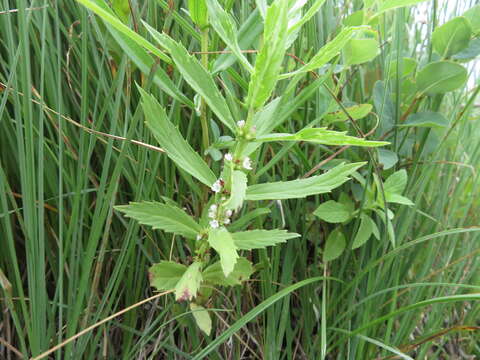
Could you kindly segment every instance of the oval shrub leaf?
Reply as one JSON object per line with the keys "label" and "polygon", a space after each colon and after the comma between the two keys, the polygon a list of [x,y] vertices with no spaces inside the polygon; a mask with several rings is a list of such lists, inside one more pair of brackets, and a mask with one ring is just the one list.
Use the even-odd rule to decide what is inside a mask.
{"label": "oval shrub leaf", "polygon": [[403,127],[445,127],[449,125],[449,121],[441,114],[436,112],[419,112],[421,113],[411,114],[403,124],[399,124],[398,126]]}
{"label": "oval shrub leaf", "polygon": [[162,291],[174,289],[180,279],[188,268],[184,265],[170,261],[160,261],[162,262],[152,265],[149,269],[149,275],[150,285],[160,291]]}
{"label": "oval shrub leaf", "polygon": [[464,17],[457,17],[436,28],[432,35],[432,44],[435,51],[445,58],[455,54],[467,48],[472,34],[472,29],[469,21]]}
{"label": "oval shrub leaf", "polygon": [[212,328],[212,321],[208,312],[204,307],[196,304],[192,302],[191,304],[190,302],[190,307],[193,316],[197,325],[207,336],[210,335]]}
{"label": "oval shrub leaf", "polygon": [[325,246],[323,257],[323,262],[331,261],[339,257],[343,252],[346,246],[346,240],[344,235],[341,230],[337,228],[329,234]]}
{"label": "oval shrub leaf", "polygon": [[374,226],[373,220],[367,215],[362,213],[361,218],[360,226],[355,237],[352,245],[352,249],[354,249],[358,248],[367,242],[371,236],[373,232]]}
{"label": "oval shrub leaf", "polygon": [[349,219],[350,215],[349,209],[343,204],[332,200],[330,200],[323,203],[314,211],[314,215],[327,222],[332,223],[341,223]]}
{"label": "oval shrub leaf", "polygon": [[194,262],[188,267],[180,279],[175,287],[175,299],[178,301],[189,301],[196,297],[197,293],[202,281],[202,276],[201,272],[202,264],[199,262]]}
{"label": "oval shrub leaf", "polygon": [[466,83],[468,76],[467,70],[462,66],[453,62],[447,61],[440,61],[427,64],[418,74],[416,80],[419,93],[425,93],[429,95],[441,94],[456,90],[461,87]]}

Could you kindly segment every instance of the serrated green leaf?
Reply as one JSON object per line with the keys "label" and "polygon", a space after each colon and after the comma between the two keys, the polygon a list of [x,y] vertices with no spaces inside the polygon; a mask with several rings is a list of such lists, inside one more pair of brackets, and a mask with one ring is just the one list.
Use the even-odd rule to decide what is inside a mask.
{"label": "serrated green leaf", "polygon": [[337,228],[329,234],[325,246],[323,257],[323,262],[331,261],[339,257],[343,252],[346,246],[346,240],[344,235],[341,230]]}
{"label": "serrated green leaf", "polygon": [[247,188],[246,200],[274,200],[294,198],[303,198],[307,196],[329,192],[349,180],[349,176],[366,163],[353,163],[351,164],[341,164],[321,175],[315,176],[309,178],[283,182],[276,182],[253,185]]}
{"label": "serrated green leaf", "polygon": [[222,228],[211,229],[209,233],[208,242],[213,249],[219,254],[221,266],[225,277],[228,277],[233,270],[238,258],[237,248],[231,235],[225,228],[221,227]]}
{"label": "serrated green leaf", "polygon": [[218,2],[217,0],[207,0],[208,8],[208,12],[210,17],[210,21],[212,26],[220,37],[234,54],[247,69],[252,73],[253,68],[247,59],[241,51],[239,44],[237,40],[238,30],[234,20],[223,8]]}
{"label": "serrated green leaf", "polygon": [[349,209],[344,205],[340,203],[333,200],[330,200],[323,203],[315,210],[313,214],[323,220],[330,223],[341,223],[349,219],[350,215]]}
{"label": "serrated green leaf", "polygon": [[214,81],[211,75],[200,63],[197,58],[189,54],[185,47],[168,36],[160,33],[144,22],[145,26],[155,40],[164,48],[169,52],[176,66],[179,70],[186,82],[205,100],[208,105],[217,116],[231,131],[235,131],[236,126],[225,99],[221,94]]}
{"label": "serrated green leaf", "polygon": [[352,249],[356,249],[360,247],[368,241],[372,234],[374,229],[374,225],[375,225],[373,221],[368,215],[364,214],[361,215],[361,220],[359,228],[355,237],[352,245]]}
{"label": "serrated green leaf", "polygon": [[202,276],[201,272],[202,264],[199,262],[194,262],[188,267],[178,282],[175,288],[175,299],[178,301],[189,301],[196,297],[198,291],[202,282]]}
{"label": "serrated green leaf", "polygon": [[417,113],[410,115],[404,123],[397,125],[400,127],[435,127],[440,128],[445,127],[449,125],[449,122],[441,113],[428,111],[424,112]]}
{"label": "serrated green leaf", "polygon": [[467,48],[472,34],[472,28],[469,21],[464,17],[457,17],[434,29],[432,36],[432,43],[434,50],[444,58],[449,57]]}
{"label": "serrated green leaf", "polygon": [[160,261],[162,262],[152,265],[149,269],[149,273],[150,285],[160,291],[169,290],[174,289],[180,279],[188,268],[184,265],[170,261]]}
{"label": "serrated green leaf", "polygon": [[261,142],[284,141],[304,141],[318,144],[342,146],[344,145],[376,147],[377,146],[384,146],[389,144],[388,142],[380,141],[371,141],[347,135],[346,132],[341,132],[325,129],[327,128],[307,128],[309,129],[304,129],[294,134],[287,134],[279,133],[269,134],[257,137],[254,141]]}
{"label": "serrated green leaf", "polygon": [[369,104],[360,104],[345,108],[346,111],[340,110],[326,114],[323,120],[324,120],[325,124],[330,124],[336,122],[343,122],[349,120],[349,116],[355,120],[361,119],[367,116],[372,110],[373,105]]}
{"label": "serrated green leaf", "polygon": [[402,169],[392,174],[388,177],[384,183],[383,188],[385,192],[388,192],[398,194],[402,194],[404,191],[407,184],[408,177],[407,173],[405,169]]}
{"label": "serrated green leaf", "polygon": [[192,302],[191,304],[190,302],[190,307],[193,316],[197,325],[200,329],[202,331],[208,336],[210,335],[212,328],[212,321],[208,312],[204,307],[196,304]]}
{"label": "serrated green leaf", "polygon": [[270,97],[277,82],[286,49],[285,46],[287,36],[288,18],[287,20],[288,4],[288,0],[276,0],[273,4],[269,6],[266,13],[264,30],[263,45],[257,57],[249,85],[247,101],[248,107],[257,109],[261,108],[269,97]]}
{"label": "serrated green leaf", "polygon": [[456,90],[464,85],[468,78],[468,72],[462,65],[449,61],[437,61],[439,62],[428,63],[417,75],[416,80],[418,91],[421,93],[425,93],[429,95],[441,94]]}
{"label": "serrated green leaf", "polygon": [[208,14],[206,2],[205,0],[188,0],[188,7],[191,19],[201,30],[208,26]]}
{"label": "serrated green leaf", "polygon": [[238,210],[242,205],[246,195],[247,183],[247,178],[246,174],[238,170],[234,170],[231,177],[232,181],[230,197],[224,205],[225,209]]}
{"label": "serrated green leaf", "polygon": [[196,178],[207,186],[211,186],[216,181],[216,177],[212,171],[200,156],[183,137],[177,128],[168,120],[166,112],[153,96],[148,94],[140,88],[142,99],[142,105],[146,119],[146,124],[152,132],[154,136],[161,146],[166,152],[167,156],[173,160],[179,168],[185,171]]}
{"label": "serrated green leaf", "polygon": [[232,271],[226,278],[223,272],[222,267],[220,262],[217,262],[207,267],[203,272],[204,281],[213,285],[231,286],[240,285],[244,281],[249,279],[251,275],[254,271],[253,267],[250,261],[243,257],[239,257]]}
{"label": "serrated green leaf", "polygon": [[195,238],[200,233],[202,229],[199,224],[194,221],[189,215],[179,208],[172,206],[156,202],[132,202],[128,205],[115,206],[115,209],[123,213],[128,217],[136,220],[141,224],[150,226],[154,229],[160,229],[164,231],[178,234],[190,238]]}
{"label": "serrated green leaf", "polygon": [[237,248],[241,250],[247,250],[264,248],[268,246],[273,246],[279,243],[285,243],[287,240],[299,237],[300,235],[296,233],[290,233],[285,230],[276,229],[274,230],[254,230],[232,233],[233,240]]}

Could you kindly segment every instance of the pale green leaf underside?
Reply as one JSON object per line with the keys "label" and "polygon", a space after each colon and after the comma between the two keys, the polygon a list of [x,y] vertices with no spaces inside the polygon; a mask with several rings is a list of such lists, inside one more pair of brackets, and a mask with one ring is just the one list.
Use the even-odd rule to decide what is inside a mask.
{"label": "pale green leaf underside", "polygon": [[350,212],[346,205],[340,203],[333,200],[330,200],[323,203],[314,211],[314,215],[327,222],[332,223],[341,223],[349,219],[350,216]]}
{"label": "pale green leaf underside", "polygon": [[233,240],[238,249],[245,250],[257,249],[264,248],[268,246],[273,246],[280,243],[284,243],[290,239],[299,237],[300,235],[296,233],[290,233],[285,230],[275,229],[277,230],[254,230],[232,233]]}
{"label": "pale green leaf underside", "polygon": [[196,304],[192,302],[191,304],[190,302],[190,307],[193,316],[197,325],[207,336],[210,335],[212,328],[212,321],[208,312],[204,307]]}
{"label": "pale green leaf underside", "polygon": [[315,176],[309,178],[283,182],[276,182],[253,185],[247,188],[246,200],[274,200],[294,198],[303,198],[310,195],[319,194],[329,192],[347,181],[352,173],[365,164],[363,163],[341,164],[321,175]]}
{"label": "pale green leaf underside", "polygon": [[189,54],[185,47],[168,36],[160,33],[144,22],[145,26],[155,40],[170,53],[175,65],[179,70],[185,80],[206,102],[211,109],[217,116],[231,131],[235,131],[236,126],[225,99],[221,94],[214,81],[211,75],[200,63],[197,58]]}
{"label": "pale green leaf underside", "polygon": [[206,185],[210,186],[216,181],[216,177],[212,171],[200,156],[183,137],[179,131],[169,120],[165,111],[162,106],[158,103],[154,97],[140,89],[142,97],[142,106],[144,110],[147,125],[152,132],[154,136],[169,157],[175,162],[178,167],[193,176]]}
{"label": "pale green leaf underside", "polygon": [[237,248],[230,233],[226,229],[222,227],[223,228],[211,229],[208,238],[208,242],[213,249],[219,254],[221,266],[225,277],[228,277],[233,270],[238,258]]}
{"label": "pale green leaf underside", "polygon": [[279,133],[269,134],[257,137],[255,141],[258,142],[287,141],[304,141],[318,144],[342,146],[344,145],[363,146],[367,146],[372,147],[388,145],[388,142],[378,141],[370,141],[347,135],[346,132],[341,132],[325,129],[327,128],[310,128],[308,129],[304,129],[294,134]]}
{"label": "pale green leaf underside", "polygon": [[183,301],[190,300],[196,296],[201,284],[202,280],[202,276],[201,272],[202,264],[199,262],[193,262],[187,269],[178,282],[175,288],[175,299],[178,301]]}
{"label": "pale green leaf underside", "polygon": [[174,289],[176,285],[185,272],[187,268],[186,266],[181,264],[170,261],[162,261],[159,263],[155,264],[150,267],[149,271],[150,285],[160,291],[165,290],[170,290]]}
{"label": "pale green leaf underside", "polygon": [[180,208],[156,202],[132,202],[128,205],[115,206],[115,209],[123,213],[128,217],[136,220],[141,224],[150,226],[154,229],[160,229],[166,232],[175,233],[190,238],[195,238],[197,234],[199,234],[202,229],[199,224],[194,221],[192,217],[191,217]]}

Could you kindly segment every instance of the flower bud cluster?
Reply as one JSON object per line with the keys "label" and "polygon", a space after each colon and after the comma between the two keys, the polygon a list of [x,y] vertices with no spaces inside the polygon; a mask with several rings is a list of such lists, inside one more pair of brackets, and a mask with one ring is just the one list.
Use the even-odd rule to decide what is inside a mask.
{"label": "flower bud cluster", "polygon": [[208,217],[210,218],[209,224],[211,228],[217,228],[221,226],[222,225],[226,225],[230,224],[231,220],[230,219],[233,213],[232,210],[226,209],[228,210],[223,211],[221,207],[216,204],[212,204],[209,209],[208,213]]}

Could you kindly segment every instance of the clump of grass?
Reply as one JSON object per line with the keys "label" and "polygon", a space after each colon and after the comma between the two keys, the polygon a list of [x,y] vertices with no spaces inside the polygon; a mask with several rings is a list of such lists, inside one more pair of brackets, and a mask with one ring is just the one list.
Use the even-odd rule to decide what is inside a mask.
{"label": "clump of grass", "polygon": [[[237,358],[306,359],[381,358],[395,355],[410,359],[478,356],[478,294],[479,184],[478,76],[472,61],[479,38],[473,1],[457,2],[453,8],[438,1],[420,3],[428,7],[428,24],[417,22],[412,7],[389,9],[370,1],[308,2],[298,14],[308,17],[292,45],[275,48],[275,41],[264,28],[266,1],[170,3],[162,0],[145,3],[82,1],[107,21],[74,2],[31,6],[22,0],[0,15],[2,34],[0,72],[0,235],[0,285],[4,317],[0,325],[0,353],[2,357],[73,358]],[[199,220],[201,237],[207,240],[210,172],[219,177],[224,163],[219,157],[231,149],[232,159],[245,160],[244,150],[262,134],[265,143],[249,155],[255,170],[234,168],[248,176],[248,186],[312,177],[346,163],[369,162],[351,172],[353,179],[325,194],[317,191],[292,200],[278,195],[250,202],[247,195],[227,228],[231,233],[248,229],[284,229],[302,236],[279,246],[240,253],[250,265],[239,286],[205,288],[192,306],[167,292],[155,295],[146,273],[152,265],[168,260],[190,266],[201,249],[205,267],[222,257],[222,252],[198,247],[196,241],[126,220],[113,206],[142,201],[164,201],[172,212],[178,206]],[[333,144],[321,127],[391,144],[377,149],[350,147],[351,138]],[[204,92],[205,76],[198,87],[182,67],[181,46],[196,59],[214,86]],[[181,146],[163,133],[171,125],[199,155],[200,161],[183,163],[172,157]],[[274,79],[272,87],[267,78],[256,84],[270,87],[257,92],[252,71],[262,60]],[[339,47],[324,63],[313,55],[332,42]],[[277,0],[269,12],[291,10],[293,2]],[[272,121],[272,127],[263,135],[260,121],[254,134],[251,126],[258,119]],[[227,106],[220,109],[211,99],[215,88]],[[452,48],[448,39],[454,32],[463,48]],[[245,119],[248,132],[239,131],[237,121]],[[201,334],[200,329],[211,321],[210,335]],[[155,131],[150,125],[161,117],[164,123]],[[284,133],[282,143],[267,133]]]}

